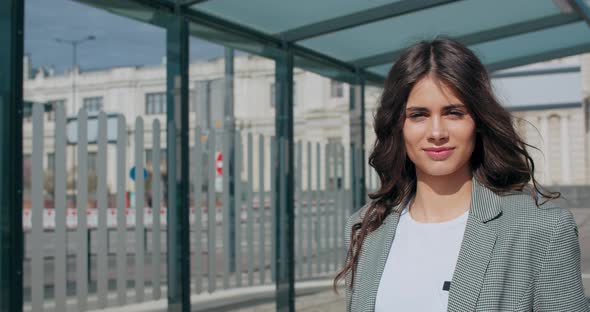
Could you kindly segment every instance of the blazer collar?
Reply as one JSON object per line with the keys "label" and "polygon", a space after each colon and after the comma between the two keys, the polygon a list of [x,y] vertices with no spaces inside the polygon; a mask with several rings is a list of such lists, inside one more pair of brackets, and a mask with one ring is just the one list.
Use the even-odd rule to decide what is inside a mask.
{"label": "blazer collar", "polygon": [[[496,232],[484,223],[496,218],[501,212],[500,197],[479,182],[473,177],[472,182],[472,190],[470,208],[465,231],[449,293],[448,311],[474,311],[486,271],[496,239]],[[353,292],[351,311],[374,311],[376,296],[384,268],[395,234],[401,211],[399,204],[384,221],[383,225],[367,236],[359,261],[366,262],[365,270],[358,272],[356,284],[368,287],[367,291],[357,291]],[[360,294],[369,294],[361,297]]]}
{"label": "blazer collar", "polygon": [[474,176],[472,179],[472,191],[471,198],[470,215],[472,215],[480,221],[480,222],[485,223],[495,218],[502,212],[500,202],[501,197],[485,186],[477,181],[477,180]]}

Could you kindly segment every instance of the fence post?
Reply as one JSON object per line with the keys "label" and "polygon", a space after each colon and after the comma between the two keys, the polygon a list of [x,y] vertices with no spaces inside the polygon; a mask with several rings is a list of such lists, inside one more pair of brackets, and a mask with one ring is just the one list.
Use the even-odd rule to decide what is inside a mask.
{"label": "fence post", "polygon": [[87,280],[89,285],[91,281],[91,247],[92,249],[91,240],[91,230],[89,227],[87,230]]}

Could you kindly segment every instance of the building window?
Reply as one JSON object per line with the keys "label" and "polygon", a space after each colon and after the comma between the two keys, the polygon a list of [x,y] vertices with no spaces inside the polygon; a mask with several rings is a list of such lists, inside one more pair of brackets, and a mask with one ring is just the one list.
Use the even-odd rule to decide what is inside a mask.
{"label": "building window", "polygon": [[47,121],[54,121],[55,119],[55,112],[57,109],[57,107],[65,107],[65,102],[64,98],[59,100],[54,100],[47,102],[46,106],[45,107],[45,112]]}
{"label": "building window", "polygon": [[[331,136],[327,137],[327,141],[329,149],[329,152],[331,156],[329,160],[329,167],[333,169],[335,165],[337,168],[341,168],[344,160],[340,157],[334,157],[340,155],[343,141],[342,142],[342,137],[338,136]],[[343,187],[342,180],[342,176],[337,176],[335,177],[329,177],[327,182],[328,184],[328,189],[334,190],[335,188],[340,189]],[[336,147],[336,155],[333,155],[335,145]]]}
{"label": "building window", "polygon": [[[270,93],[270,99],[271,107],[273,107],[273,109],[276,105],[276,87],[274,81],[272,84],[271,82]],[[293,82],[293,105],[294,107],[297,106],[297,101],[296,84],[297,83]]]}
{"label": "building window", "polygon": [[145,97],[145,111],[146,115],[161,114],[166,114],[166,92],[160,92],[158,93],[147,93]]}
{"label": "building window", "polygon": [[25,191],[29,191],[29,193],[31,189],[32,177],[32,158],[31,154],[23,154],[23,187]]}
{"label": "building window", "polygon": [[47,167],[49,172],[54,172],[55,170],[55,153],[48,153],[47,156]]}
{"label": "building window", "polygon": [[95,152],[88,152],[87,160],[87,164],[88,172],[91,173],[96,173],[97,171],[97,153]]}
{"label": "building window", "polygon": [[[153,167],[152,166],[153,160],[153,150],[151,149],[145,149],[145,166],[149,168]],[[167,150],[163,148],[162,148],[160,150],[160,164],[161,168],[166,168]]]}
{"label": "building window", "polygon": [[83,107],[89,115],[90,114],[97,114],[102,110],[103,106],[103,97],[91,97],[87,98],[83,98]]}
{"label": "building window", "polygon": [[23,122],[27,122],[28,123],[32,122],[32,110],[33,102],[25,100],[23,102],[23,113],[22,111],[23,117]]}
{"label": "building window", "polygon": [[331,80],[331,97],[334,98],[338,98],[343,97],[343,89],[344,87],[342,82]]}
{"label": "building window", "polygon": [[271,107],[273,107],[273,109],[276,105],[276,88],[275,83],[271,83],[270,92],[270,99]]}

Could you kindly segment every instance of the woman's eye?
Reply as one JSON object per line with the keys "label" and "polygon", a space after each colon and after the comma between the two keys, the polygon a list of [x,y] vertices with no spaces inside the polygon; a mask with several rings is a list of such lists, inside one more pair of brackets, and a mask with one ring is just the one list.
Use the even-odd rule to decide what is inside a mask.
{"label": "woman's eye", "polygon": [[425,116],[423,113],[413,113],[408,116],[413,119]]}
{"label": "woman's eye", "polygon": [[464,116],[464,113],[461,111],[457,111],[453,110],[453,111],[448,112],[452,115],[459,116]]}

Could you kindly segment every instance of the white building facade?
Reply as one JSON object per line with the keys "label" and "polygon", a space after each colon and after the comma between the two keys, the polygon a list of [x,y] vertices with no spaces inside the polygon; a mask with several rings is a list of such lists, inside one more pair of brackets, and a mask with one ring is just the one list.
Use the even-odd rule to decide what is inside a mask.
{"label": "white building facade", "polygon": [[[531,149],[536,166],[536,173],[540,182],[547,185],[584,185],[590,183],[590,137],[588,133],[588,103],[581,98],[590,96],[590,83],[590,57],[575,57],[564,60],[532,65],[495,74],[494,87],[499,99],[516,116],[515,124],[527,142],[540,148],[541,153]],[[78,109],[85,108],[89,115],[94,115],[100,110],[125,116],[129,135],[133,134],[136,118],[141,117],[144,123],[145,157],[149,168],[152,137],[152,122],[157,119],[165,130],[166,106],[166,68],[163,64],[155,66],[115,68],[75,73],[75,93],[71,71],[59,76],[45,70],[39,70],[33,77],[25,72],[24,95],[25,101],[64,106],[68,116],[73,117]],[[294,74],[294,89],[295,141],[343,144],[348,147],[350,141],[349,100],[349,86],[303,70],[296,70]],[[267,139],[274,135],[274,62],[258,57],[238,55],[235,59],[234,88],[234,116],[237,129],[255,136],[262,135]],[[224,122],[224,99],[226,95],[223,58],[210,61],[192,63],[189,70],[190,116],[191,142],[197,139],[194,135],[197,125],[222,131]],[[371,119],[379,98],[379,89],[368,87],[365,94],[366,110],[366,150],[368,154],[374,139]],[[53,142],[54,113],[47,111],[44,120],[45,124],[44,169],[50,172],[55,161]],[[116,186],[115,145],[109,145],[107,156],[107,181],[109,192],[115,192]],[[31,158],[32,122],[25,114],[23,151],[26,163]],[[127,169],[133,165],[134,141],[128,138]],[[96,156],[96,144],[89,144],[89,167],[93,166]],[[73,158],[75,145],[70,145],[66,154],[67,158]],[[253,146],[254,159],[258,158],[258,147],[256,139]],[[134,183],[128,178],[126,188],[131,191]],[[259,177],[255,174],[252,183],[257,189]],[[73,172],[72,161],[67,160],[68,172]],[[165,147],[166,137],[164,132],[161,137],[162,147]],[[265,185],[270,186],[270,173],[265,178]],[[307,168],[307,159],[303,156],[303,169]],[[254,161],[254,172],[258,172],[258,162]],[[266,150],[265,160],[271,159]]]}

